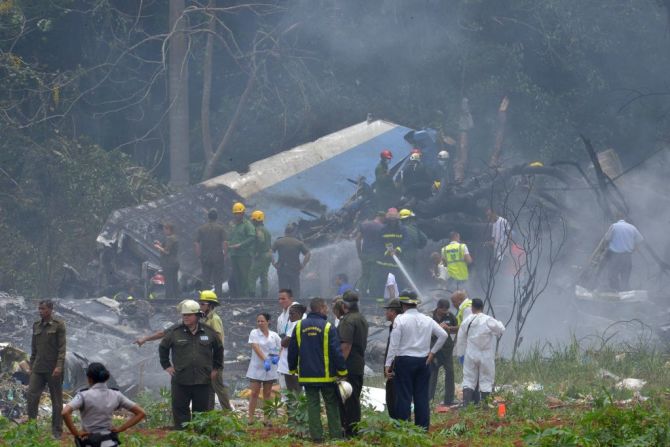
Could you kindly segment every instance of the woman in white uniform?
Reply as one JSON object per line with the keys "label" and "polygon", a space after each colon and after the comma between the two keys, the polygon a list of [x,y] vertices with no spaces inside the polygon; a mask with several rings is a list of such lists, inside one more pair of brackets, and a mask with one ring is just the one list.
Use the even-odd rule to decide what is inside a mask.
{"label": "woman in white uniform", "polygon": [[269,329],[270,314],[262,313],[257,316],[257,329],[252,330],[249,337],[249,342],[252,349],[252,354],[246,376],[250,381],[250,385],[251,393],[249,399],[249,410],[248,417],[251,424],[255,418],[255,411],[257,404],[259,395],[262,387],[264,401],[268,400],[271,395],[273,383],[278,379],[277,367],[281,345],[281,339],[277,333]]}

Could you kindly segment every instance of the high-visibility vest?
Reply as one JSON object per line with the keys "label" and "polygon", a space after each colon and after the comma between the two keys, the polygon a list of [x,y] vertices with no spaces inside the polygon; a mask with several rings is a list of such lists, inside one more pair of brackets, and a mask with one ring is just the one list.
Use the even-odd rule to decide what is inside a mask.
{"label": "high-visibility vest", "polygon": [[467,263],[465,261],[465,245],[456,241],[449,242],[449,244],[442,248],[442,257],[447,268],[448,276],[458,281],[466,281],[469,275]]}
{"label": "high-visibility vest", "polygon": [[472,300],[468,298],[463,301],[463,303],[459,307],[458,312],[456,317],[457,319],[458,325],[460,326],[463,320],[463,317],[465,309],[473,307],[472,306]]}

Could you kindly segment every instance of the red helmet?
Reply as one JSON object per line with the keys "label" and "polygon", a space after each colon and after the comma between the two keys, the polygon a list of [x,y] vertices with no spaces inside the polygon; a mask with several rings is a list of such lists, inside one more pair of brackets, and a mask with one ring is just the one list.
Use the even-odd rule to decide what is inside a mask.
{"label": "red helmet", "polygon": [[381,151],[380,155],[382,159],[383,158],[388,160],[392,159],[393,156],[391,151],[387,149]]}
{"label": "red helmet", "polygon": [[422,153],[421,149],[417,148],[413,148],[410,153],[411,154],[416,154],[414,153],[421,155]]}
{"label": "red helmet", "polygon": [[156,285],[165,285],[165,278],[161,273],[157,273],[151,278],[151,282]]}

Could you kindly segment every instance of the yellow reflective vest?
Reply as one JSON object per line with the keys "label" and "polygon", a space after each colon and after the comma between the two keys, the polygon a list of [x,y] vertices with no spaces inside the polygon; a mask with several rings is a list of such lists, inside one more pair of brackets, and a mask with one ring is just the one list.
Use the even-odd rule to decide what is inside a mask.
{"label": "yellow reflective vest", "polygon": [[442,257],[445,264],[446,264],[448,276],[458,281],[466,281],[469,276],[468,267],[465,261],[465,244],[455,241],[451,241],[449,244],[442,248]]}

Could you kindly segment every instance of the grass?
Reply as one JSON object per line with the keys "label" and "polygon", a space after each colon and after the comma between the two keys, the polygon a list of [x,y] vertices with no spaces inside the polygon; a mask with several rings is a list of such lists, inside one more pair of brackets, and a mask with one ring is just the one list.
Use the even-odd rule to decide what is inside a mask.
{"label": "grass", "polygon": [[[495,397],[500,402],[506,402],[507,414],[503,419],[498,416],[496,405],[432,415],[430,433],[424,433],[410,423],[392,420],[385,415],[365,408],[358,438],[334,442],[327,445],[364,447],[393,445],[430,446],[526,446],[533,447],[566,446],[636,446],[640,447],[670,445],[670,369],[667,355],[644,344],[611,346],[604,344],[597,349],[583,347],[575,341],[567,345],[536,347],[515,362],[498,361],[496,380],[500,388]],[[273,427],[264,427],[259,423],[249,426],[242,417],[215,412],[199,414],[184,432],[167,432],[153,427],[165,427],[169,413],[169,395],[163,391],[158,399],[143,396],[140,401],[148,413],[148,421],[122,437],[127,447],[182,446],[249,446],[259,447],[312,445],[305,437],[306,425],[304,399],[288,401],[295,419],[288,423],[281,401],[275,400],[264,409],[273,420]],[[60,445],[44,440],[49,432],[48,421],[18,426],[0,418],[0,444],[21,447]],[[639,392],[617,388],[617,378],[634,377],[648,382]],[[462,372],[456,364],[457,382]],[[376,380],[369,380],[366,384],[377,385]],[[436,395],[441,396],[440,383]]]}

